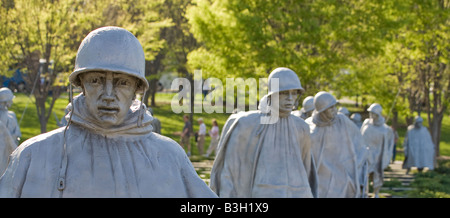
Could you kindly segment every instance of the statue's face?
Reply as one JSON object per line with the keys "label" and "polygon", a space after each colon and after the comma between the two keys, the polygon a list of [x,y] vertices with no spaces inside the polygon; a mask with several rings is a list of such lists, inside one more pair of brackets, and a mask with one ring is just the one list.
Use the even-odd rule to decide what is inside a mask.
{"label": "statue's face", "polygon": [[279,105],[279,112],[280,116],[286,116],[290,115],[290,114],[293,109],[293,107],[298,96],[298,90],[285,90],[287,91],[283,91],[279,92],[278,97],[279,95],[279,100],[278,104],[276,104],[276,99],[273,105]]}
{"label": "statue's face", "polygon": [[112,126],[121,124],[123,122],[134,99],[137,86],[138,79],[134,77],[121,73],[107,72],[88,72],[80,75],[81,82],[84,92],[87,107],[92,116],[99,122],[96,124],[105,128]]}
{"label": "statue's face", "polygon": [[4,101],[5,102],[0,102],[0,110],[6,110],[10,107],[8,107],[8,102]]}
{"label": "statue's face", "polygon": [[323,111],[319,113],[319,115],[322,121],[326,121],[325,122],[333,120],[337,114],[337,110],[335,105],[332,106]]}
{"label": "statue's face", "polygon": [[375,113],[371,112],[369,112],[369,117],[373,119],[374,120],[378,120],[379,119],[379,115]]}
{"label": "statue's face", "polygon": [[422,124],[422,122],[415,122],[414,124],[415,128],[421,128]]}
{"label": "statue's face", "polygon": [[8,110],[12,105],[13,101],[11,100],[9,101],[4,101],[0,102],[0,110]]}
{"label": "statue's face", "polygon": [[306,117],[309,117],[307,118],[311,117],[314,110],[311,111],[307,112],[306,113]]}

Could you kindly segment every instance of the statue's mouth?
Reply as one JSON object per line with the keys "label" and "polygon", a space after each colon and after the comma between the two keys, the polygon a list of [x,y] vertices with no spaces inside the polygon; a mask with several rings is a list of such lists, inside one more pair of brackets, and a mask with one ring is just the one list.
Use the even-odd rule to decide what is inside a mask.
{"label": "statue's mouth", "polygon": [[98,111],[102,113],[108,113],[110,114],[117,113],[121,110],[117,107],[112,107],[100,106],[99,108],[98,106]]}
{"label": "statue's mouth", "polygon": [[288,103],[283,106],[286,108],[291,108],[295,105],[294,104]]}

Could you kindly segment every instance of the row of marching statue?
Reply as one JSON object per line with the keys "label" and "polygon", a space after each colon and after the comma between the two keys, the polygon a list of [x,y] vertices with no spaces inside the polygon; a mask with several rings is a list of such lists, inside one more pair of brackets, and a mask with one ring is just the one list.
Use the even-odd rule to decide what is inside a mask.
{"label": "row of marching statue", "polygon": [[[382,113],[382,107],[375,102],[368,109],[370,117],[359,126],[343,113],[338,113],[336,106],[338,102],[330,92],[320,91],[314,96],[304,98],[302,110],[292,111],[303,91],[300,81],[295,72],[287,68],[276,68],[269,76],[269,93],[261,99],[259,110],[239,113],[231,115],[224,126],[219,145],[219,151],[212,168],[210,188],[220,197],[289,198],[307,197],[328,198],[349,198],[368,197],[369,177],[373,183],[374,197],[378,197],[380,189],[383,184],[383,171],[389,165],[394,145],[394,132],[385,122]],[[405,155],[409,162],[405,162],[404,168],[413,166],[433,168],[434,147],[427,129],[421,126],[422,118],[418,117],[414,126],[410,126],[405,140]],[[262,118],[275,111],[278,121],[272,124],[261,124]],[[278,79],[279,87],[278,91],[272,91],[270,84],[274,77]],[[274,100],[273,94],[278,93],[278,100]],[[418,158],[418,154],[426,158]]]}
{"label": "row of marching statue", "polygon": [[[109,26],[96,29],[89,33],[81,43],[76,56],[74,70],[69,76],[70,85],[81,89],[82,93],[72,98],[67,107],[66,124],[60,128],[35,136],[16,146],[20,132],[14,132],[15,115],[7,110],[13,97],[11,92],[5,89],[0,92],[0,136],[1,158],[0,197],[166,197],[188,198],[195,197],[211,198],[223,197],[364,197],[367,189],[367,174],[374,171],[374,183],[379,184],[386,161],[371,153],[371,147],[384,151],[392,146],[392,136],[390,130],[383,124],[380,106],[371,107],[372,116],[360,130],[349,118],[336,112],[336,99],[327,92],[319,92],[314,98],[315,109],[311,117],[305,121],[291,113],[303,89],[295,72],[286,68],[277,68],[269,76],[269,92],[260,103],[259,110],[232,114],[223,128],[219,150],[212,169],[210,187],[199,177],[182,147],[172,139],[155,132],[152,125],[154,119],[142,102],[136,99],[136,95],[145,93],[149,86],[145,73],[145,54],[139,41],[132,33],[122,28]],[[272,81],[278,81],[279,89],[270,90]]]}

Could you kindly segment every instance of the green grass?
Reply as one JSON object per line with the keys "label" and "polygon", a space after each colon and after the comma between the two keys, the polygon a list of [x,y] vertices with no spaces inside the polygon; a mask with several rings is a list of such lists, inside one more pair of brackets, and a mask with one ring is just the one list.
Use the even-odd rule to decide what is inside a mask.
{"label": "green grass", "polygon": [[[183,117],[184,113],[177,114],[173,112],[170,103],[166,102],[157,102],[157,106],[152,108],[154,113],[154,117],[158,118],[161,122],[162,129],[160,134],[171,138],[179,143],[180,143],[180,135],[184,126]],[[220,131],[222,128],[230,114],[224,113],[194,113],[193,118],[193,126],[194,132],[198,131],[199,127],[199,123],[197,121],[198,118],[202,118],[206,126],[208,132],[212,127],[212,120],[215,119],[217,120]],[[205,158],[198,156],[198,151],[194,137],[191,137],[191,150],[192,156],[190,157],[192,161],[199,161]],[[205,145],[204,152],[206,153],[208,147],[210,143],[210,138],[208,134],[205,140]]]}
{"label": "green grass", "polygon": [[417,173],[415,178],[411,185],[415,189],[409,192],[408,196],[412,198],[450,198],[450,160],[438,160],[438,166],[435,170],[431,171],[427,171],[422,173]]}
{"label": "green grass", "polygon": [[[39,121],[36,108],[34,101],[34,97],[28,98],[30,97],[22,93],[15,93],[14,95],[16,96],[13,101],[13,106],[8,110],[14,111],[17,117],[17,121],[19,124],[22,135],[20,143],[28,139],[41,133]],[[58,128],[55,117],[53,113],[57,115],[58,119],[61,119],[64,114],[64,111],[68,103],[68,94],[63,94],[56,101],[54,106],[53,111],[49,119],[47,126],[47,131],[50,131],[54,129]],[[50,102],[50,99],[46,102],[47,108]]]}

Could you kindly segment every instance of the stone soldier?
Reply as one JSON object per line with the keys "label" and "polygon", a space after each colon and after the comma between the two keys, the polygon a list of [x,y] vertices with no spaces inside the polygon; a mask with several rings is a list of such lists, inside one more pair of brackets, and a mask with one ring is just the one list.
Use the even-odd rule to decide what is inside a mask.
{"label": "stone soldier", "polygon": [[392,153],[393,144],[394,144],[393,132],[391,128],[386,124],[381,112],[382,112],[382,107],[378,103],[374,103],[367,109],[370,117],[363,122],[361,129],[361,133],[363,137],[364,142],[368,149],[368,173],[370,174],[373,181],[374,197],[378,197],[379,191],[383,184],[384,170],[389,164]]}
{"label": "stone soldier", "polygon": [[362,125],[361,116],[359,113],[353,113],[350,117],[350,118],[356,125],[359,129],[360,129]]}
{"label": "stone soldier", "polygon": [[[308,126],[302,119],[290,114],[303,89],[295,72],[287,68],[276,68],[269,76],[269,93],[264,99],[268,102],[261,102],[262,108],[256,111],[240,112],[236,114],[232,114],[225,124],[219,142],[219,151],[214,163],[211,174],[211,188],[221,197],[237,197],[256,198],[265,197],[274,198],[297,197],[314,197],[316,192],[316,175],[311,152],[311,145]],[[276,116],[276,122],[267,124],[260,119],[267,116],[265,107],[269,107],[270,116]],[[271,84],[275,81],[279,81],[279,90],[273,90]]]}
{"label": "stone soldier", "polygon": [[315,110],[312,117],[308,118],[306,121],[310,126],[313,155],[316,162],[318,178],[318,198],[339,198],[362,197],[362,192],[365,187],[365,149],[362,143],[362,138],[359,130],[349,118],[342,114],[338,113],[336,107],[337,101],[334,96],[327,92],[321,91],[315,95],[314,100]]}
{"label": "stone soldier", "polygon": [[144,74],[145,66],[144,51],[139,41],[127,30],[117,27],[103,27],[90,32],[80,45],[75,62],[75,68],[69,77],[70,83],[82,89],[82,93],[72,100],[72,109],[68,115],[69,121],[67,126],[34,137],[26,141],[13,152],[11,161],[5,173],[0,179],[0,197],[217,197],[198,176],[187,156],[176,142],[166,137],[152,133],[151,117],[141,102],[135,99],[135,93],[144,93],[149,86]]}
{"label": "stone soldier", "polygon": [[340,113],[348,117],[350,116],[350,113],[346,107],[341,107],[338,109],[338,113]]}
{"label": "stone soldier", "polygon": [[311,116],[314,110],[314,102],[313,104],[314,97],[312,96],[308,96],[303,100],[302,104],[302,108],[301,109],[297,111],[294,111],[291,113],[305,120]]}
{"label": "stone soldier", "polygon": [[423,118],[417,116],[413,125],[408,126],[408,130],[404,142],[404,147],[405,159],[403,164],[403,168],[407,170],[407,175],[409,172],[411,167],[417,167],[420,173],[426,166],[429,170],[434,170],[435,154],[435,149],[434,144],[432,141],[431,136],[427,128],[423,126]]}
{"label": "stone soldier", "polygon": [[7,127],[2,123],[4,122],[0,121],[0,142],[1,140],[0,147],[0,176],[4,171],[7,167],[9,162],[9,157],[10,155],[14,150],[17,146]]}
{"label": "stone soldier", "polygon": [[17,122],[16,114],[12,111],[8,111],[8,110],[12,105],[14,97],[15,97],[12,92],[9,88],[3,87],[4,88],[0,88],[0,119],[7,128],[11,136],[14,139],[16,146],[18,145],[20,140],[21,134],[20,128]]}

